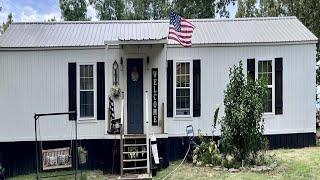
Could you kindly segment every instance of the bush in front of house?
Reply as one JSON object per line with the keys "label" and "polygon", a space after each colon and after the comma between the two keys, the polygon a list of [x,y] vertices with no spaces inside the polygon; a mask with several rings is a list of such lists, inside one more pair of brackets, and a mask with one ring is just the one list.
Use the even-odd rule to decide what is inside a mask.
{"label": "bush in front of house", "polygon": [[[222,157],[220,151],[219,151],[217,142],[213,138],[206,137],[202,134],[200,130],[198,130],[198,139],[200,143],[196,145],[193,151],[193,164],[198,165],[196,166],[209,165],[221,165],[222,159]],[[212,134],[214,134],[214,130],[215,130],[218,119],[219,107],[217,107],[214,114]]]}
{"label": "bush in front of house", "polygon": [[[225,168],[239,168],[245,166],[267,166],[275,163],[274,157],[266,154],[268,140],[263,136],[264,128],[264,123],[262,117],[264,110],[264,103],[268,94],[266,82],[263,78],[255,81],[254,79],[246,78],[243,72],[242,62],[240,61],[239,65],[232,68],[230,68],[230,81],[224,94],[225,116],[219,121],[221,125],[221,139],[219,144],[213,139],[206,137],[199,131],[198,136],[200,143],[194,147],[193,156],[193,164],[200,166],[204,165],[221,166]],[[214,132],[218,119],[219,108],[217,108],[214,113],[213,128],[213,132]]]}
{"label": "bush in front of house", "polygon": [[220,165],[222,161],[222,157],[219,150],[217,145],[215,141],[208,137],[203,136],[199,130],[198,132],[198,137],[200,142],[197,146],[196,144],[194,151],[193,149],[193,164],[198,165],[196,166],[209,165]]}
{"label": "bush in front of house", "polygon": [[237,166],[245,164],[256,164],[257,157],[267,149],[267,139],[263,136],[264,128],[264,123],[262,119],[262,115],[264,111],[264,103],[268,94],[266,83],[263,79],[254,81],[252,78],[246,78],[243,72],[242,62],[240,61],[239,65],[230,69],[230,81],[224,94],[225,115],[221,121],[221,149],[224,159],[224,163],[230,166],[230,162]]}

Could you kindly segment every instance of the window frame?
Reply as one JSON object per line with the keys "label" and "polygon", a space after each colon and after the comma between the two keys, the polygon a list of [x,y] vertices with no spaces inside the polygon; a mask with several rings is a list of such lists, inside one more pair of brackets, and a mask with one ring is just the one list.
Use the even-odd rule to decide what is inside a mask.
{"label": "window frame", "polygon": [[259,62],[264,61],[271,61],[272,69],[272,85],[267,85],[269,90],[269,88],[272,88],[272,112],[263,112],[263,115],[275,115],[275,61],[274,59],[276,58],[263,58],[259,57],[261,58],[256,58],[255,65],[255,79],[258,80],[258,74],[259,74],[258,70],[259,70],[258,68]]}
{"label": "window frame", "polygon": [[[77,108],[78,120],[81,121],[90,121],[97,120],[97,68],[96,63],[92,62],[88,63],[77,63]],[[93,111],[94,116],[92,117],[81,117],[80,114],[81,114],[80,111],[80,66],[83,65],[92,65],[93,67],[93,90],[94,94],[93,98],[94,113]]]}
{"label": "window frame", "polygon": [[[193,117],[193,60],[175,60],[177,61],[173,61],[173,97],[173,105],[174,117],[179,118],[189,118]],[[189,86],[190,92],[190,114],[188,115],[177,115],[176,100],[176,89],[177,91],[176,80],[177,78],[176,71],[177,73],[176,69],[177,63],[189,63],[190,72],[189,74],[190,88]]]}

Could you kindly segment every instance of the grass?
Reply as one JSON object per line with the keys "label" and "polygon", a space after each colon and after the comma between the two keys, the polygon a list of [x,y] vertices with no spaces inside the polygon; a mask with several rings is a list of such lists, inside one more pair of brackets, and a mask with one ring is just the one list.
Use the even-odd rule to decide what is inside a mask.
{"label": "grass", "polygon": [[[75,178],[74,171],[70,171],[66,170],[65,171],[61,171],[51,172],[41,173],[41,177],[48,177],[50,178],[42,178],[40,179],[53,180],[74,180]],[[101,172],[103,171],[94,170],[90,171],[86,171],[82,172],[82,177],[79,170],[78,173],[78,177],[80,180],[95,179],[100,180],[105,179],[108,177]],[[8,179],[11,180],[32,180],[36,179],[36,174],[30,174],[26,175],[23,175],[10,178]],[[56,176],[54,177],[49,177],[50,176]]]}
{"label": "grass", "polygon": [[[281,179],[286,180],[290,179],[295,180],[299,180],[320,179],[320,146],[315,147],[306,148],[298,149],[287,149],[273,150],[268,153],[276,154],[278,165],[273,171],[267,172],[246,172],[232,173],[220,171],[214,171],[209,167],[196,167],[191,164],[187,163],[184,164],[171,176],[167,179],[179,179],[183,180],[200,179],[244,179],[248,180],[265,179]],[[175,169],[180,162],[179,161],[172,164],[166,169],[158,173],[155,179],[161,179],[174,169]]]}
{"label": "grass", "polygon": [[[315,147],[306,148],[298,149],[287,149],[273,150],[268,152],[274,154],[275,154],[277,159],[278,165],[273,171],[267,172],[258,173],[252,172],[246,172],[232,173],[221,171],[215,171],[208,167],[196,167],[189,163],[185,163],[173,174],[168,178],[172,180],[179,179],[184,180],[203,179],[226,179],[230,180],[235,179],[240,179],[251,180],[262,179],[299,180],[320,179],[320,146]],[[102,171],[87,171],[83,173],[83,179],[110,179],[111,176],[103,175]],[[180,162],[181,161],[177,161],[172,163],[167,169],[160,171],[154,179],[159,180],[166,176],[170,172],[177,167]],[[30,174],[28,175],[18,176],[9,179],[16,180],[31,180],[35,179],[35,174]],[[56,180],[65,179],[74,179],[74,176],[61,176],[63,177],[47,178],[48,179],[52,179]],[[70,173],[70,171],[60,171],[56,173],[45,173],[41,175],[53,175],[51,174],[57,175],[61,174]]]}

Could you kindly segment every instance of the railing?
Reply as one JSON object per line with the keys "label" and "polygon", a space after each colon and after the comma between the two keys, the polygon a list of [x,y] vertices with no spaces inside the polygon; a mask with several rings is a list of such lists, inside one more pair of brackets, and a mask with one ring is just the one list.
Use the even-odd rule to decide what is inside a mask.
{"label": "railing", "polygon": [[146,125],[146,137],[147,153],[147,173],[150,174],[150,148],[149,133],[149,116],[148,111],[149,113],[148,109],[149,105],[148,107],[148,91],[146,91],[145,94],[145,112],[146,118],[145,116],[146,123],[145,121]]}
{"label": "railing", "polygon": [[120,130],[120,175],[122,178],[123,174],[123,145],[124,131],[123,126],[124,128],[123,124],[124,120],[124,92],[122,92],[121,109],[121,117],[119,126]]}

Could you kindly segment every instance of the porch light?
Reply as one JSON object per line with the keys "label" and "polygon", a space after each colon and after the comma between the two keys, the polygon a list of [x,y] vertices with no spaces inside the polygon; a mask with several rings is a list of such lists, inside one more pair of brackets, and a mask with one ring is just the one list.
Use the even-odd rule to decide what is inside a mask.
{"label": "porch light", "polygon": [[117,61],[115,60],[113,64],[113,84],[114,86],[118,86],[119,84],[119,67]]}
{"label": "porch light", "polygon": [[121,57],[120,59],[121,71],[123,71],[123,58]]}

